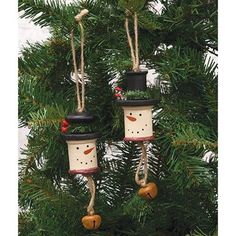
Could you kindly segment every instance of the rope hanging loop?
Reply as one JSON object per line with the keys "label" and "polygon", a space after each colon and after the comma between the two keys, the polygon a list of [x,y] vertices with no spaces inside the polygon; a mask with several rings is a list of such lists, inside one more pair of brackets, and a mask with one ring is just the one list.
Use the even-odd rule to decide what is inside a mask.
{"label": "rope hanging loop", "polygon": [[139,53],[138,36],[138,17],[137,12],[134,12],[133,19],[134,17],[134,34],[135,38],[134,43],[134,47],[133,44],[132,39],[130,35],[129,28],[129,16],[132,15],[130,11],[127,9],[126,8],[125,15],[126,13],[125,22],[125,28],[127,36],[128,42],[130,48],[131,58],[133,66],[133,71],[138,72],[136,71],[140,71],[139,64]]}
{"label": "rope hanging loop", "polygon": [[[78,23],[80,28],[81,48],[80,62],[81,74],[81,80],[79,80],[78,71],[77,65],[75,48],[74,44],[74,40],[73,29],[71,32],[71,46],[73,58],[73,62],[75,75],[76,81],[77,103],[78,103],[77,110],[77,112],[83,112],[85,109],[85,91],[84,72],[84,43],[85,41],[84,30],[82,22],[83,17],[89,13],[90,12],[86,9],[83,9],[80,13],[75,16],[75,19]],[[80,95],[80,88],[79,83],[80,83],[82,87]]]}
{"label": "rope hanging loop", "polygon": [[75,20],[78,22],[82,20],[83,16],[87,15],[89,12],[87,9],[83,9],[80,13],[75,16]]}
{"label": "rope hanging loop", "polygon": [[[135,175],[135,182],[142,187],[146,186],[147,182],[148,174],[148,164],[147,149],[144,143],[145,142],[140,142],[138,143],[141,148],[142,152],[142,153],[139,164],[138,165]],[[141,173],[141,168],[143,165],[143,174],[144,176],[141,180],[139,177],[140,171]]]}
{"label": "rope hanging loop", "polygon": [[[143,142],[140,142],[139,144],[142,150],[142,153],[138,167],[136,171],[135,178],[136,183],[142,187],[139,189],[138,194],[141,198],[146,199],[148,200],[153,199],[157,196],[158,192],[158,188],[156,184],[153,182],[151,182],[147,183],[148,173],[148,162],[147,153],[147,149]],[[140,180],[139,175],[142,164],[143,164],[143,173],[144,177],[141,179]]]}
{"label": "rope hanging loop", "polygon": [[96,189],[94,181],[92,177],[90,176],[86,176],[88,181],[87,183],[91,196],[91,197],[88,207],[87,206],[87,211],[88,215],[94,215],[95,213],[94,209],[95,199]]}
{"label": "rope hanging loop", "polygon": [[96,189],[94,181],[92,177],[86,175],[88,181],[87,184],[89,188],[89,190],[91,194],[91,198],[89,204],[87,208],[87,215],[82,218],[82,223],[84,227],[85,228],[89,230],[95,230],[99,228],[102,220],[101,216],[97,214],[96,215],[94,209],[95,195]]}

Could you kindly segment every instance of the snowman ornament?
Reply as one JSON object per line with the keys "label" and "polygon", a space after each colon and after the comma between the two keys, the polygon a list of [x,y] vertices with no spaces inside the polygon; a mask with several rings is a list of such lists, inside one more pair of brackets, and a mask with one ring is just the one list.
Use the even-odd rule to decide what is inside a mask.
{"label": "snowman ornament", "polygon": [[[75,20],[79,23],[81,39],[80,38],[81,46],[81,59],[80,64],[81,72],[81,76],[79,76],[76,58],[76,52],[74,42],[74,37],[73,28],[70,34],[71,43],[71,47],[74,69],[74,73],[76,85],[77,105],[76,113],[69,114],[66,119],[61,122],[61,131],[63,135],[68,147],[69,165],[69,173],[73,175],[81,174],[87,178],[87,183],[91,196],[90,201],[87,207],[87,215],[82,218],[81,221],[84,227],[89,230],[95,230],[99,228],[101,223],[101,216],[95,213],[94,207],[95,201],[96,187],[92,175],[96,173],[99,169],[97,162],[96,141],[99,136],[97,132],[91,132],[91,127],[88,129],[87,125],[93,121],[94,121],[95,117],[88,112],[86,112],[85,105],[85,85],[84,58],[84,28],[82,22],[82,18],[87,15],[89,11],[87,9],[83,9],[80,13],[75,16]],[[68,131],[72,126],[77,126],[72,129],[70,133]],[[84,129],[78,129],[82,127]]]}
{"label": "snowman ornament", "polygon": [[94,230],[100,227],[101,221],[101,215],[95,214],[94,205],[96,188],[92,175],[97,173],[99,170],[97,158],[96,141],[99,136],[98,132],[86,132],[88,133],[80,132],[69,132],[69,127],[84,123],[90,123],[94,121],[95,117],[87,112],[76,112],[78,113],[69,114],[64,121],[61,122],[61,130],[62,132],[68,147],[69,165],[69,171],[68,171],[71,175],[75,175],[80,174],[87,178],[89,190],[91,194],[91,198],[89,204],[87,208],[87,215],[82,218],[81,220],[84,227],[89,230]]}
{"label": "snowman ornament", "polygon": [[146,71],[141,71],[139,72],[131,72],[127,73],[127,91],[136,91],[137,95],[131,99],[127,96],[126,100],[117,99],[117,104],[123,108],[124,113],[124,124],[125,134],[124,141],[129,141],[134,142],[140,147],[141,153],[140,160],[135,173],[135,182],[140,186],[140,190],[138,191],[138,195],[143,198],[149,200],[154,199],[158,193],[158,189],[157,185],[153,182],[148,182],[148,158],[147,145],[148,141],[154,140],[155,138],[153,130],[152,115],[152,110],[157,103],[157,99],[140,99],[138,92],[146,90]]}

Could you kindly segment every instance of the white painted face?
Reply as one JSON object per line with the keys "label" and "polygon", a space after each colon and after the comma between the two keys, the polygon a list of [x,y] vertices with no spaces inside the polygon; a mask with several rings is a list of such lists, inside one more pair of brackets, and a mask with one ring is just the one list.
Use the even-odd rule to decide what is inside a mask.
{"label": "white painted face", "polygon": [[152,107],[154,106],[133,106],[127,107],[129,106],[125,106],[123,107],[124,111],[125,132],[125,138],[142,138],[149,137],[153,136],[152,112]]}
{"label": "white painted face", "polygon": [[97,167],[97,162],[96,143],[96,139],[92,139],[94,140],[89,140],[71,141],[67,141],[69,158],[70,170],[84,170]]}

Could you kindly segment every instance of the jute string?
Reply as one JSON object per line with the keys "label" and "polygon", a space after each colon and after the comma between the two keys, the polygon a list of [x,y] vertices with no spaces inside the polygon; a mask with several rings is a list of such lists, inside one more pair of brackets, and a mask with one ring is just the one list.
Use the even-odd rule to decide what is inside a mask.
{"label": "jute string", "polygon": [[[142,186],[142,187],[146,185],[147,181],[148,173],[148,161],[146,148],[143,142],[139,142],[141,143],[137,143],[140,145],[142,152],[142,153],[139,164],[136,171],[135,176],[135,180],[138,185]],[[142,164],[143,166],[143,174],[144,176],[141,180],[139,177],[139,173],[140,175]]]}
{"label": "jute string", "polygon": [[133,65],[133,71],[135,68],[135,60],[136,62],[135,57],[133,46],[132,39],[129,32],[129,24],[128,15],[128,11],[126,11],[125,26],[127,36],[129,47],[130,47],[131,57]]}
{"label": "jute string", "polygon": [[71,42],[71,47],[73,59],[73,63],[75,76],[76,80],[76,86],[77,102],[77,111],[80,111],[81,109],[81,102],[80,95],[79,80],[77,64],[76,59],[76,53],[74,43],[74,34],[72,29],[70,36]]}
{"label": "jute string", "polygon": [[[88,10],[87,9],[83,9],[75,18],[79,25],[80,29],[80,34],[81,44],[80,42],[81,50],[80,60],[81,76],[81,81],[79,80],[77,64],[76,57],[76,53],[74,43],[74,37],[73,30],[72,30],[70,35],[71,37],[71,46],[73,58],[74,71],[76,80],[76,85],[77,103],[78,103],[77,110],[79,112],[83,112],[85,109],[85,91],[84,72],[84,44],[85,40],[83,24],[82,23],[82,17],[88,14]],[[80,89],[79,82],[80,82],[82,86],[81,97],[80,94]]]}
{"label": "jute string", "polygon": [[85,91],[84,74],[84,29],[81,21],[79,21],[80,30],[81,34],[81,72],[82,88],[82,102],[81,111],[84,111],[85,107]]}
{"label": "jute string", "polygon": [[139,71],[139,58],[138,43],[138,19],[136,11],[134,14],[134,24],[135,40],[135,60],[136,58],[135,67],[135,71]]}
{"label": "jute string", "polygon": [[135,50],[134,48],[131,36],[130,37],[129,26],[129,17],[130,13],[127,9],[126,11],[125,26],[128,42],[130,48],[131,56],[133,67],[133,71],[139,71],[139,58],[138,41],[138,19],[136,11],[134,14],[134,25],[135,43]]}
{"label": "jute string", "polygon": [[87,184],[88,185],[91,196],[91,198],[89,204],[87,208],[87,213],[90,215],[94,215],[95,211],[94,210],[95,197],[96,189],[94,181],[91,176],[87,176],[88,181]]}

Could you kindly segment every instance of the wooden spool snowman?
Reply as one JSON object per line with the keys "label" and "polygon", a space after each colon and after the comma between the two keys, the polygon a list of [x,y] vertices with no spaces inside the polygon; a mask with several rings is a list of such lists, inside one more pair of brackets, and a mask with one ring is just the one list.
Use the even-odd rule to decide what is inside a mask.
{"label": "wooden spool snowman", "polygon": [[[124,99],[117,100],[118,105],[122,106],[124,113],[124,122],[125,134],[124,141],[132,141],[136,142],[153,140],[154,138],[153,126],[152,117],[152,112],[153,108],[157,103],[157,99],[141,99],[137,98],[132,100]],[[146,91],[146,79],[147,71],[127,71],[126,74],[126,82],[128,91],[132,91],[139,92],[139,91],[144,92]]]}
{"label": "wooden spool snowman", "polygon": [[[136,9],[131,3],[121,2],[121,6],[125,11],[126,18],[125,19],[125,28],[128,42],[130,50],[131,58],[133,66],[131,71],[126,72],[126,79],[127,91],[133,91],[133,95],[138,96],[131,99],[133,100],[128,100],[128,96],[117,100],[118,105],[122,106],[124,113],[124,120],[125,134],[124,141],[130,141],[137,142],[141,149],[142,154],[141,155],[139,164],[136,171],[135,178],[136,183],[141,186],[141,188],[138,193],[139,196],[146,199],[152,199],[156,197],[158,192],[157,187],[155,183],[147,183],[148,171],[148,162],[147,149],[145,143],[146,142],[154,139],[153,130],[152,115],[152,111],[153,107],[157,104],[157,100],[153,99],[141,99],[137,94],[145,93],[146,89],[146,76],[149,71],[141,71],[139,64],[139,56],[138,33],[138,12],[136,12],[142,8]],[[134,40],[132,40],[129,30],[129,20],[133,17],[134,31]],[[142,165],[144,167],[142,173],[144,177],[140,180],[140,174]]]}
{"label": "wooden spool snowman", "polygon": [[[68,146],[69,166],[69,173],[74,174],[91,175],[96,173],[99,169],[97,159],[96,145],[96,141],[99,136],[98,132],[90,132],[92,133],[87,133],[65,134],[64,136]],[[91,122],[94,120],[94,116],[93,116],[88,113],[84,112],[82,113],[72,114],[67,116],[65,120],[70,124],[72,123],[74,124],[78,123],[78,124]]]}
{"label": "wooden spool snowman", "polygon": [[[69,173],[73,175],[81,174],[86,177],[88,181],[88,185],[91,195],[91,199],[89,204],[87,208],[88,215],[82,218],[82,223],[85,228],[91,230],[98,229],[101,223],[101,219],[100,215],[95,214],[94,210],[95,192],[96,191],[95,184],[92,178],[92,175],[97,173],[99,170],[97,158],[96,141],[99,136],[99,132],[89,132],[85,133],[83,132],[79,133],[78,132],[74,133],[68,133],[63,135],[67,143],[68,148],[69,166]],[[79,112],[68,115],[62,123],[62,128],[67,130],[70,125],[83,124],[83,123],[87,124],[93,122],[95,117],[86,112]]]}
{"label": "wooden spool snowman", "polygon": [[[87,178],[87,182],[89,190],[91,194],[91,198],[89,204],[87,208],[87,215],[82,218],[81,220],[84,227],[89,230],[95,230],[99,228],[101,223],[101,218],[99,214],[95,214],[94,208],[96,187],[93,179],[92,175],[98,172],[99,170],[97,158],[96,141],[99,136],[97,132],[90,132],[90,128],[87,132],[78,131],[75,126],[88,125],[94,121],[94,116],[89,113],[85,111],[85,97],[84,64],[84,30],[82,22],[83,17],[88,14],[88,10],[84,9],[74,18],[78,23],[80,28],[81,40],[81,56],[80,58],[81,78],[79,78],[76,59],[76,55],[74,43],[74,35],[72,30],[70,35],[71,39],[71,46],[73,59],[74,71],[74,75],[76,84],[77,102],[77,106],[76,113],[70,114],[62,121],[61,126],[61,130],[64,134],[64,137],[67,143],[68,148],[69,164],[69,173],[73,175],[81,174]],[[70,127],[74,127],[71,133],[67,133]]]}
{"label": "wooden spool snowman", "polygon": [[[125,134],[124,141],[131,141],[136,142],[141,148],[142,153],[141,156],[140,161],[135,174],[135,180],[137,184],[141,186],[140,190],[138,192],[139,196],[145,199],[154,199],[158,193],[158,189],[156,184],[152,182],[147,183],[148,171],[148,160],[146,147],[144,142],[153,140],[155,139],[153,130],[152,111],[153,107],[157,104],[157,99],[143,99],[121,100],[117,100],[118,105],[122,106],[124,113],[124,122]],[[132,91],[146,91],[146,76],[147,72],[142,73],[138,72],[137,75],[138,79],[136,80],[135,72],[126,72],[128,82],[127,85],[127,90]],[[142,165],[144,178],[142,179],[139,177]],[[132,80],[135,82],[132,84]]]}

